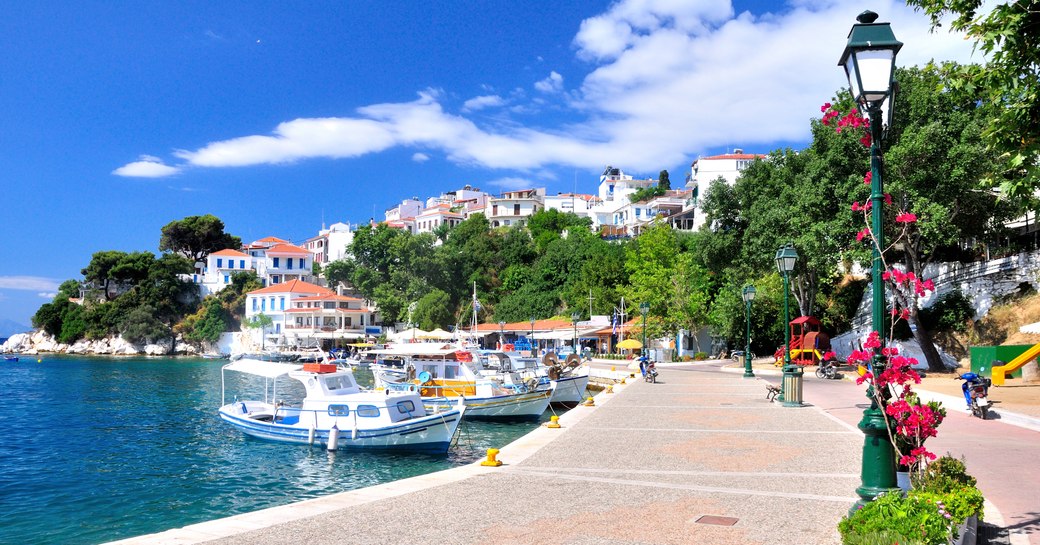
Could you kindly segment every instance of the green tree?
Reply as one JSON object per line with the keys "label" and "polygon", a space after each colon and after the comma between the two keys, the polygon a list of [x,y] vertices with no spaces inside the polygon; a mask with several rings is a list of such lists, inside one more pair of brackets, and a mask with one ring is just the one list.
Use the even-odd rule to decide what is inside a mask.
{"label": "green tree", "polygon": [[103,299],[107,301],[111,299],[110,286],[113,280],[111,273],[112,269],[116,267],[127,254],[120,251],[100,251],[93,254],[90,262],[87,267],[81,270],[81,273],[84,277],[85,281],[91,284],[94,289],[98,291]]}
{"label": "green tree", "polygon": [[246,320],[242,323],[243,327],[250,329],[259,329],[261,333],[262,349],[264,348],[267,328],[273,324],[272,318],[263,313],[259,313]]}
{"label": "green tree", "polygon": [[155,309],[147,305],[143,305],[132,310],[120,325],[120,332],[123,338],[129,342],[136,344],[170,337],[170,328],[155,316]]}
{"label": "green tree", "polygon": [[658,183],[658,187],[664,190],[670,190],[671,188],[668,170],[662,170],[659,174]]}
{"label": "green tree", "polygon": [[[931,19],[933,31],[950,15],[950,32],[963,32],[986,57],[987,65],[947,65],[945,82],[952,90],[962,90],[980,99],[979,104],[991,113],[982,135],[991,148],[1002,160],[1002,173],[990,180],[1002,184],[1010,197],[1032,199],[1034,191],[1040,183],[1040,73],[1040,27],[1037,23],[1038,4],[1032,1],[999,2],[982,10],[983,0],[908,0],[907,4],[925,12]],[[975,169],[984,175],[987,170]]]}
{"label": "green tree", "polygon": [[450,306],[448,293],[438,289],[434,289],[418,300],[412,321],[417,324],[420,329],[431,330],[438,327],[447,327],[455,322],[453,310]]}
{"label": "green tree", "polygon": [[205,259],[210,253],[224,249],[233,249],[241,247],[241,239],[225,232],[225,225],[218,217],[209,214],[199,216],[189,216],[182,219],[170,222],[163,227],[159,247],[160,251],[170,251],[178,253],[190,260],[191,264]]}

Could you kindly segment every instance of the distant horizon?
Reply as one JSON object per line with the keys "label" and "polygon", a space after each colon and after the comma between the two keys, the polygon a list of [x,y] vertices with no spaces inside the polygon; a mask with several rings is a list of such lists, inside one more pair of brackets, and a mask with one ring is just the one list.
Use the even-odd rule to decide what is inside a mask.
{"label": "distant horizon", "polygon": [[[674,187],[682,186],[693,160],[741,147],[750,154],[804,148],[810,141],[810,122],[848,81],[837,62],[862,3],[844,1],[645,2],[559,2],[550,7],[499,1],[461,8],[451,3],[354,3],[343,5],[156,4],[144,10],[121,5],[71,4],[58,11],[39,3],[17,3],[0,23],[4,45],[0,102],[8,136],[0,150],[5,160],[5,234],[0,265],[0,318],[25,324],[65,279],[78,278],[95,251],[157,251],[161,226],[188,216],[212,213],[245,242],[272,235],[299,243],[331,223],[365,224],[409,196],[424,198],[470,185],[494,194],[522,187],[546,187],[547,193],[590,193],[608,163],[640,179],[668,170]],[[928,17],[899,2],[882,0],[872,7],[905,44],[896,61],[899,66],[923,65],[930,60],[981,61],[969,41],[942,28],[930,34]]]}

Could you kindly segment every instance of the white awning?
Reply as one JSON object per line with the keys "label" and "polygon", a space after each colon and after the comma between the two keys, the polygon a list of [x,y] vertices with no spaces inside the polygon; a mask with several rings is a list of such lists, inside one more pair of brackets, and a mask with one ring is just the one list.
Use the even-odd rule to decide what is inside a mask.
{"label": "white awning", "polygon": [[[572,329],[560,329],[542,332],[537,332],[532,336],[537,340],[572,340],[575,336],[575,331]],[[591,334],[602,328],[593,328],[579,329],[577,332],[577,338],[597,338]]]}
{"label": "white awning", "polygon": [[302,369],[303,364],[296,364],[280,362],[265,361],[249,358],[242,358],[224,366],[223,369],[236,371],[248,374],[270,378],[276,378],[285,375],[290,372]]}

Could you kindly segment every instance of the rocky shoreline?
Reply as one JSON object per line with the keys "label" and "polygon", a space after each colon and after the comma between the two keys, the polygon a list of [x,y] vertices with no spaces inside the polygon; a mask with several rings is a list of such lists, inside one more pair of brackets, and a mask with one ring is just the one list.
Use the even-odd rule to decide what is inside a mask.
{"label": "rocky shoreline", "polygon": [[41,330],[29,333],[13,334],[0,348],[0,352],[33,355],[44,353],[88,355],[143,355],[156,356],[179,355],[199,355],[203,353],[199,348],[178,338],[174,349],[171,353],[169,342],[162,344],[139,344],[131,343],[119,336],[95,340],[81,340],[71,345],[57,342],[54,337]]}

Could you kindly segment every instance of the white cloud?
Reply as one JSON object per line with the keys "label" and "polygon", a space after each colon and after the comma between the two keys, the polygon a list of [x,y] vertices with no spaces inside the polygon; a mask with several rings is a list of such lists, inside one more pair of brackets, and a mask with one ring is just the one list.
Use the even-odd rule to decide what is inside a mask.
{"label": "white cloud", "polygon": [[414,162],[421,163],[428,161],[431,157],[425,153],[417,152],[412,155],[412,159]]}
{"label": "white cloud", "polygon": [[32,291],[56,291],[59,286],[58,282],[49,278],[30,276],[0,276],[0,289],[6,289]]}
{"label": "white cloud", "polygon": [[53,299],[57,294],[57,292],[40,292],[36,294],[41,298],[48,299]]}
{"label": "white cloud", "polygon": [[504,105],[506,102],[503,98],[497,95],[486,95],[484,96],[480,96],[467,100],[463,105],[463,111],[466,112],[475,111],[491,107],[496,107]]}
{"label": "white cloud", "polygon": [[550,75],[546,78],[534,84],[534,87],[539,91],[546,93],[553,93],[561,91],[563,87],[563,77],[558,73],[554,71],[551,71]]}
{"label": "white cloud", "polygon": [[134,177],[155,178],[164,177],[176,174],[180,172],[180,168],[163,164],[161,159],[148,155],[141,155],[138,161],[129,163],[112,171],[112,174],[125,177]]}
{"label": "white cloud", "polygon": [[[819,117],[819,106],[848,83],[837,61],[861,6],[849,0],[797,0],[777,7],[775,13],[735,13],[731,4],[714,0],[623,0],[584,21],[573,38],[577,56],[589,67],[576,89],[563,94],[564,122],[537,116],[539,106],[519,88],[503,97],[485,86],[489,94],[469,99],[458,113],[445,110],[441,101],[452,93],[426,89],[412,102],[375,104],[358,108],[353,116],[315,119],[301,118],[279,124],[271,134],[246,135],[174,153],[193,167],[224,167],[287,163],[312,158],[350,158],[398,147],[423,149],[412,158],[420,161],[431,150],[441,151],[452,162],[494,169],[510,169],[528,173],[558,167],[599,168],[606,164],[622,165],[626,170],[651,172],[692,159],[700,153],[733,145],[756,151],[776,141],[809,141],[809,118]],[[928,19],[897,0],[879,0],[874,7],[905,45],[897,58],[900,66],[922,65],[932,59],[970,62],[973,44],[943,30],[930,34]],[[116,170],[119,175],[170,175],[183,168],[167,166],[151,156]],[[523,126],[512,119],[467,117],[466,113],[509,104],[503,115],[524,115],[540,125]],[[562,92],[563,76],[555,72],[533,85],[541,92]]]}

